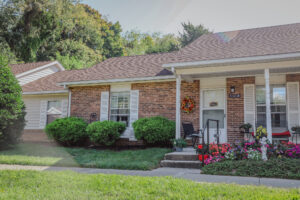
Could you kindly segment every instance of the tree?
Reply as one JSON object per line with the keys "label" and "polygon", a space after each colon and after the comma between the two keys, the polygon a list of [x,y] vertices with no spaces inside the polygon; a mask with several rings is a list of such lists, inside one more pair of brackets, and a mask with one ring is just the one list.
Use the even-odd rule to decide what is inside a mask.
{"label": "tree", "polygon": [[188,45],[189,44],[201,36],[201,35],[209,33],[210,31],[202,25],[201,24],[196,26],[189,22],[187,23],[183,22],[185,23],[182,23],[183,28],[183,32],[181,34],[179,31],[181,45],[184,46]]}
{"label": "tree", "polygon": [[140,55],[152,53],[169,52],[177,50],[180,48],[180,43],[177,37],[176,37],[172,34],[163,35],[160,33],[155,33],[151,34],[147,33],[140,33],[142,32],[136,30],[132,30],[125,33],[123,37],[123,45],[125,50],[125,55]]}
{"label": "tree", "polygon": [[17,142],[22,132],[25,125],[25,108],[24,103],[22,99],[22,90],[17,80],[7,65],[7,59],[0,55],[0,147],[8,144]]}
{"label": "tree", "polygon": [[123,48],[120,34],[122,30],[119,23],[111,23],[106,19],[97,11],[86,5],[78,3],[78,1],[72,0],[8,0],[6,1],[0,0],[0,39],[6,42],[11,50],[16,55],[18,59],[27,62],[31,62],[47,60],[54,60],[58,59],[57,55],[63,56],[59,58],[68,58],[77,60],[81,59],[86,65],[73,66],[75,62],[70,66],[64,66],[68,69],[76,69],[84,67],[89,67],[105,59],[123,55]]}

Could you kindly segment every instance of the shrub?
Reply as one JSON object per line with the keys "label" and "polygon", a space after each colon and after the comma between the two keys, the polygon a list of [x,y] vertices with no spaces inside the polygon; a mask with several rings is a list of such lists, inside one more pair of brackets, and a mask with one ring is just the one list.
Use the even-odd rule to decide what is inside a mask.
{"label": "shrub", "polygon": [[88,125],[87,129],[87,133],[91,141],[97,144],[109,146],[115,144],[116,140],[118,140],[123,131],[127,128],[126,127],[124,123],[111,121],[103,121],[101,122],[97,121],[99,122],[94,122]]}
{"label": "shrub", "polygon": [[140,140],[144,140],[145,143],[153,145],[169,145],[171,140],[171,139],[175,138],[175,122],[163,117],[158,116],[158,117],[143,118],[139,119],[133,123],[134,133],[135,133],[135,137]]}
{"label": "shrub", "polygon": [[203,174],[224,175],[250,176],[267,177],[287,178],[294,179],[300,179],[300,169],[299,167],[300,163],[300,159],[280,158],[282,159],[276,158],[278,159],[271,159],[267,161],[255,160],[227,160],[210,164],[205,166],[201,169]]}
{"label": "shrub", "polygon": [[57,141],[57,142],[66,146],[79,145],[77,146],[83,145],[87,138],[86,127],[87,129],[87,124],[83,119],[74,117],[69,117],[65,118],[62,118],[54,120],[54,121],[46,126],[45,131],[50,138],[52,138]]}
{"label": "shrub", "polygon": [[7,64],[7,61],[5,61],[4,57],[0,56],[0,147],[8,144],[17,142],[21,135],[25,124],[25,108],[24,103],[22,99],[22,90],[17,80],[11,71]]}

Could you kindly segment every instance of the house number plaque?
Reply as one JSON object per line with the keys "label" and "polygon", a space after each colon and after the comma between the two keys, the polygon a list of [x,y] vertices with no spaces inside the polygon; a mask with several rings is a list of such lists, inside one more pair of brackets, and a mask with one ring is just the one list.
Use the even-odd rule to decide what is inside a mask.
{"label": "house number plaque", "polygon": [[242,96],[240,94],[236,94],[230,93],[229,96],[229,98],[240,98]]}

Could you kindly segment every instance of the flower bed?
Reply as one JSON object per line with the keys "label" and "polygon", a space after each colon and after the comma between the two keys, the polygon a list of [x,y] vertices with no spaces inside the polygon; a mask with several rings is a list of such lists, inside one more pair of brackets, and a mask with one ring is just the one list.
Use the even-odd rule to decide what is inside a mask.
{"label": "flower bed", "polygon": [[[262,156],[261,155],[261,144],[256,142],[242,142],[244,143],[230,145],[226,143],[218,145],[216,144],[210,144],[208,149],[208,145],[198,145],[199,160],[204,162],[205,165],[226,160],[247,160],[245,159],[254,160],[261,160]],[[294,159],[300,158],[300,145],[297,145],[291,142],[283,142],[277,145],[267,144],[267,155],[269,159],[278,158],[296,158]],[[204,155],[202,159],[202,151]]]}

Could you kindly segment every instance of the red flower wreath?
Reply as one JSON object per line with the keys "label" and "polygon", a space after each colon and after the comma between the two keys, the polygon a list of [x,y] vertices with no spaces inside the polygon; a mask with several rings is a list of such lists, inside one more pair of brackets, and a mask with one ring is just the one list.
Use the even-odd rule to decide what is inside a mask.
{"label": "red flower wreath", "polygon": [[181,110],[185,112],[186,113],[190,113],[194,110],[195,106],[194,101],[189,97],[185,97],[182,102],[181,106]]}

